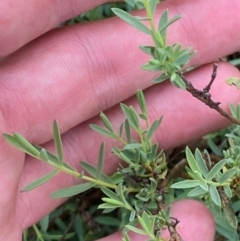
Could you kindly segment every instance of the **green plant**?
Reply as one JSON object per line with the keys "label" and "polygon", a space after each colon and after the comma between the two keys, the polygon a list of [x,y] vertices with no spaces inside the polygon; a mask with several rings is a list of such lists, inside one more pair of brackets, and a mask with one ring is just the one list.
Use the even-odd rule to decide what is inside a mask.
{"label": "green plant", "polygon": [[[123,208],[129,217],[123,225],[123,241],[129,241],[128,230],[148,236],[148,240],[155,241],[162,240],[161,233],[164,229],[168,229],[172,240],[182,240],[175,227],[180,222],[175,218],[170,216],[170,200],[174,200],[174,194],[180,189],[190,189],[187,195],[191,197],[197,197],[205,201],[214,214],[219,232],[224,236],[232,240],[238,240],[238,235],[236,231],[238,220],[236,214],[239,194],[240,136],[239,122],[240,116],[240,106],[231,106],[231,116],[219,107],[219,103],[212,100],[209,92],[217,71],[217,65],[214,65],[211,81],[202,91],[198,90],[185,78],[183,68],[195,52],[188,48],[182,48],[180,44],[167,45],[167,28],[181,17],[177,15],[171,19],[168,18],[168,10],[163,11],[157,27],[153,20],[158,0],[141,0],[141,4],[146,8],[147,17],[135,17],[119,9],[113,9],[114,13],[128,23],[139,30],[151,36],[154,46],[141,46],[140,49],[152,57],[146,65],[141,68],[150,71],[162,71],[158,78],[152,83],[160,83],[169,79],[173,85],[188,91],[194,96],[236,124],[231,133],[227,134],[230,146],[223,151],[223,159],[214,163],[206,149],[203,153],[197,148],[194,154],[187,146],[185,164],[187,163],[186,171],[191,180],[179,180],[179,178],[173,178],[176,172],[175,168],[169,169],[164,152],[158,149],[158,143],[153,142],[153,135],[161,123],[162,117],[150,124],[145,98],[141,89],[136,93],[140,109],[140,114],[134,107],[121,104],[121,108],[126,118],[121,125],[118,131],[114,129],[110,121],[104,113],[99,114],[104,126],[90,125],[93,130],[118,141],[122,147],[112,147],[112,152],[125,164],[119,164],[119,169],[112,176],[107,176],[103,172],[105,146],[104,141],[100,147],[97,168],[87,162],[81,161],[80,165],[83,171],[78,171],[63,160],[62,142],[60,133],[56,120],[53,124],[54,139],[57,155],[53,154],[41,147],[33,145],[16,132],[12,135],[4,134],[5,139],[10,143],[29,155],[41,160],[52,166],[54,170],[25,187],[22,191],[28,191],[45,183],[60,172],[64,172],[84,182],[77,185],[59,190],[52,194],[53,198],[69,197],[83,192],[92,188],[100,188],[105,195],[102,199],[103,203],[99,205],[98,209],[103,209],[103,213],[111,212],[118,208]],[[228,83],[238,85],[237,79],[228,79]],[[150,28],[143,23],[148,21]],[[222,232],[219,227],[225,227]],[[36,227],[36,233],[39,233]]]}

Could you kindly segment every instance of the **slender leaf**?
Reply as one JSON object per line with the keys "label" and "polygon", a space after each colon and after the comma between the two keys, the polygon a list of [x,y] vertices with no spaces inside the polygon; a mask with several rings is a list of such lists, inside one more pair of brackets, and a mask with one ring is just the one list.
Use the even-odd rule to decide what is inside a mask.
{"label": "slender leaf", "polygon": [[126,12],[120,9],[116,8],[112,8],[112,10],[115,14],[126,22],[134,27],[140,31],[146,33],[146,34],[150,34],[150,30],[142,23],[133,16]]}
{"label": "slender leaf", "polygon": [[159,77],[155,78],[152,82],[155,84],[161,83],[170,78],[168,77],[170,76],[163,74],[162,73]]}
{"label": "slender leaf", "polygon": [[150,2],[149,0],[150,10],[153,17],[156,9],[157,4],[157,0],[151,0]]}
{"label": "slender leaf", "polygon": [[206,164],[205,160],[204,160],[202,155],[200,151],[198,150],[200,149],[196,149],[195,154],[196,162],[200,170],[202,175],[206,178],[207,174],[208,176],[209,171]]}
{"label": "slender leaf", "polygon": [[138,102],[140,107],[143,114],[147,115],[147,110],[146,101],[142,90],[138,90],[136,95],[137,97]]}
{"label": "slender leaf", "polygon": [[108,204],[110,204],[117,207],[124,207],[125,205],[120,199],[120,201],[115,199],[107,198],[102,198],[102,200]]}
{"label": "slender leaf", "polygon": [[91,129],[92,129],[97,132],[103,135],[108,137],[113,138],[114,138],[115,140],[116,136],[115,134],[110,132],[111,131],[106,130],[103,128],[99,126],[94,124],[90,124]]}
{"label": "slender leaf", "polygon": [[55,176],[55,175],[60,171],[56,169],[56,170],[53,171],[43,176],[30,184],[24,187],[21,191],[24,192],[31,190],[45,183]]}
{"label": "slender leaf", "polygon": [[57,152],[57,154],[60,167],[61,166],[63,165],[63,157],[62,144],[61,137],[58,125],[56,120],[54,120],[53,124],[54,140],[55,145]]}
{"label": "slender leaf", "polygon": [[232,191],[230,187],[231,186],[224,186],[223,188],[224,190],[225,195],[226,194],[228,198],[232,198]]}
{"label": "slender leaf", "polygon": [[[81,160],[80,164],[83,169],[93,177],[97,179],[97,175],[98,171],[97,168],[90,164],[86,162],[82,161]],[[101,173],[101,178],[100,176],[99,180],[109,183],[113,184],[112,180],[106,175],[103,173]]]}
{"label": "slender leaf", "polygon": [[206,178],[208,180],[212,180],[218,173],[219,172],[220,172],[224,165],[225,165],[226,161],[225,159],[220,161],[216,164],[215,164],[208,174]]}
{"label": "slender leaf", "polygon": [[145,53],[149,55],[152,55],[155,48],[156,47],[150,46],[140,46],[140,50],[141,50]]}
{"label": "slender leaf", "polygon": [[217,206],[221,207],[221,199],[219,194],[215,186],[211,185],[209,187],[209,192],[212,200]]}
{"label": "slender leaf", "polygon": [[7,142],[8,142],[12,145],[16,147],[20,150],[24,152],[26,152],[26,149],[19,143],[20,142],[16,140],[14,136],[7,134],[3,134],[3,136]]}
{"label": "slender leaf", "polygon": [[147,233],[143,230],[142,230],[130,225],[126,225],[125,228],[129,229],[129,230],[142,235],[148,235],[148,233]]}
{"label": "slender leaf", "polygon": [[37,157],[39,156],[39,152],[32,144],[27,141],[24,137],[17,133],[14,133],[13,136],[7,134],[3,134],[3,135],[8,142],[13,145],[19,149],[32,156]]}
{"label": "slender leaf", "polygon": [[168,9],[166,9],[161,15],[158,25],[158,31],[161,31],[163,36],[167,35],[166,34],[166,31],[163,31],[167,28],[164,29],[164,26],[166,26],[168,21]]}
{"label": "slender leaf", "polygon": [[104,155],[105,147],[105,143],[103,142],[100,147],[98,162],[98,164],[96,178],[99,179],[101,178],[102,171],[104,162]]}
{"label": "slender leaf", "polygon": [[80,184],[73,186],[68,187],[63,189],[61,189],[53,193],[52,193],[51,197],[54,198],[64,198],[73,196],[88,190],[94,186],[95,184],[91,182],[87,182],[87,183]]}
{"label": "slender leaf", "polygon": [[181,18],[181,16],[179,15],[174,16],[171,20],[170,18],[169,22],[168,20],[167,23],[161,25],[161,27],[160,25],[158,29],[161,34],[166,35],[166,31],[167,27],[171,25],[173,23]]}
{"label": "slender leaf", "polygon": [[112,125],[106,115],[102,112],[100,113],[100,117],[103,123],[108,130],[112,133],[114,133],[114,130]]}
{"label": "slender leaf", "polygon": [[141,148],[142,146],[142,144],[138,143],[133,143],[125,145],[123,149],[125,150],[129,150]]}
{"label": "slender leaf", "polygon": [[44,149],[43,148],[40,152],[39,157],[41,160],[48,162],[49,158],[46,150]]}
{"label": "slender leaf", "polygon": [[160,119],[154,121],[150,128],[148,130],[146,136],[146,141],[149,141],[152,137],[155,132],[159,126],[163,118],[162,116]]}
{"label": "slender leaf", "polygon": [[150,232],[150,230],[148,228],[147,224],[146,224],[144,219],[140,216],[137,217],[140,224],[145,232],[149,234]]}
{"label": "slender leaf", "polygon": [[196,171],[198,171],[200,174],[201,172],[198,166],[197,165],[196,161],[190,149],[188,148],[190,147],[186,147],[185,151],[187,160],[189,165],[189,166],[193,172]]}
{"label": "slender leaf", "polygon": [[197,187],[193,189],[188,193],[189,198],[190,197],[195,197],[206,193],[208,192],[200,187]]}
{"label": "slender leaf", "polygon": [[125,129],[126,139],[127,139],[127,143],[131,143],[131,132],[129,122],[127,118],[125,121],[125,126],[124,124]]}
{"label": "slender leaf", "polygon": [[122,110],[126,117],[129,122],[129,125],[135,129],[137,130],[139,126],[138,121],[136,119],[139,117],[135,116],[134,117],[134,113],[133,108],[129,107],[126,105],[122,103],[120,105]]}
{"label": "slender leaf", "polygon": [[101,187],[101,189],[105,195],[112,199],[114,199],[120,201],[121,201],[120,197],[114,192],[111,190],[105,187]]}
{"label": "slender leaf", "polygon": [[[62,236],[61,234],[41,234],[44,239],[49,240],[49,239],[54,240],[59,240],[63,237]],[[66,240],[71,238],[76,234],[74,233],[69,233],[64,236],[64,240]]]}
{"label": "slender leaf", "polygon": [[45,231],[46,232],[49,225],[49,215],[46,216],[39,221],[40,226],[42,231]]}
{"label": "slender leaf", "polygon": [[175,183],[172,185],[171,184],[171,188],[180,189],[189,188],[196,187],[200,185],[200,181],[198,180],[186,180],[182,181]]}
{"label": "slender leaf", "polygon": [[223,173],[223,174],[219,180],[220,183],[223,183],[227,181],[230,181],[238,171],[238,170],[237,168],[234,168],[230,169]]}

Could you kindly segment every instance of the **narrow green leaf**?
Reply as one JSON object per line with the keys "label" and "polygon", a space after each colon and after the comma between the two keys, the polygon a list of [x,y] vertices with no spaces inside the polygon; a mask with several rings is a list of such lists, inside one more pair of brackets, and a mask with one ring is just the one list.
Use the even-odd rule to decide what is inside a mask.
{"label": "narrow green leaf", "polygon": [[232,191],[230,187],[231,186],[224,186],[223,188],[224,190],[225,195],[226,194],[228,198],[232,198]]}
{"label": "narrow green leaf", "polygon": [[107,196],[112,199],[114,199],[120,201],[121,201],[120,197],[114,192],[108,188],[105,187],[101,187],[102,192]]}
{"label": "narrow green leaf", "polygon": [[[40,234],[42,235],[42,239],[43,238],[46,240],[60,240],[62,238],[62,234]],[[69,233],[64,236],[64,240],[70,239],[76,234],[74,233]]]}
{"label": "narrow green leaf", "polygon": [[138,90],[136,95],[137,97],[138,102],[142,112],[144,115],[147,115],[147,110],[146,101],[142,90]]}
{"label": "narrow green leaf", "polygon": [[160,117],[160,119],[154,121],[150,128],[148,130],[146,136],[146,141],[149,141],[150,140],[157,129],[162,121],[163,117]]}
{"label": "narrow green leaf", "polygon": [[221,199],[217,190],[215,186],[211,185],[209,187],[209,192],[212,200],[217,206],[221,207]]}
{"label": "narrow green leaf", "polygon": [[3,134],[3,136],[7,142],[8,142],[12,145],[16,147],[20,150],[24,152],[27,150],[16,140],[14,136],[7,134]]}
{"label": "narrow green leaf", "polygon": [[63,164],[63,157],[62,144],[61,137],[58,125],[56,120],[54,120],[53,125],[54,140],[56,151],[57,149],[57,154],[59,162],[59,165],[62,166]]}
{"label": "narrow green leaf", "polygon": [[42,148],[41,152],[40,150],[39,158],[44,161],[48,162],[49,158],[46,150]]}
{"label": "narrow green leaf", "polygon": [[195,159],[190,149],[188,148],[190,147],[186,147],[185,151],[187,160],[190,168],[193,172],[196,171],[200,173],[201,173],[200,169],[198,167]]}
{"label": "narrow green leaf", "polygon": [[223,173],[223,174],[219,180],[220,183],[223,183],[227,181],[230,181],[238,171],[238,170],[237,168],[234,168],[230,169]]}
{"label": "narrow green leaf", "polygon": [[45,231],[46,232],[49,225],[49,215],[46,216],[39,221],[40,226],[42,231]]}
{"label": "narrow green leaf", "polygon": [[160,19],[159,20],[158,27],[158,31],[162,31],[161,32],[164,37],[166,35],[166,31],[163,30],[167,29],[163,27],[166,26],[167,26],[168,18],[168,9],[166,9],[161,15]]}
{"label": "narrow green leaf", "polygon": [[112,147],[112,152],[116,155],[121,159],[125,161],[127,164],[131,164],[132,163],[130,159],[121,151],[115,147]]}
{"label": "narrow green leaf", "polygon": [[121,222],[118,218],[107,216],[109,217],[105,216],[98,216],[93,219],[98,223],[103,225],[114,226],[119,227],[119,226]]}
{"label": "narrow green leaf", "polygon": [[[24,137],[17,133],[15,133],[14,132],[13,137],[15,140],[14,144],[15,143],[17,143],[19,144],[15,147],[22,147],[21,150],[22,150],[28,154],[35,157],[38,157],[39,153],[39,152],[31,143],[27,141]],[[8,138],[7,140],[9,140]],[[6,135],[5,136],[6,138]],[[13,142],[12,143],[13,145]]]}
{"label": "narrow green leaf", "polygon": [[196,149],[195,154],[195,159],[198,166],[200,170],[202,175],[206,178],[207,174],[208,176],[209,171],[206,164],[205,160],[204,160],[202,155],[199,149]]}
{"label": "narrow green leaf", "polygon": [[209,189],[208,185],[205,180],[202,180],[199,185],[203,190],[208,191]]}
{"label": "narrow green leaf", "polygon": [[194,197],[199,196],[208,192],[200,187],[197,187],[195,188],[188,193],[189,198],[190,197]]}
{"label": "narrow green leaf", "polygon": [[[109,207],[105,209],[103,208],[104,210],[102,210],[102,213],[109,213],[115,210],[117,207],[113,207],[113,208],[111,208]],[[100,208],[98,207],[99,210]],[[107,206],[108,204],[106,204]],[[103,204],[104,205],[104,204]],[[99,205],[100,206],[100,205]]]}
{"label": "narrow green leaf", "polygon": [[168,77],[170,76],[163,74],[161,74],[161,75],[153,80],[152,83],[155,84],[161,83],[170,78]]}
{"label": "narrow green leaf", "polygon": [[149,235],[151,232],[151,223],[150,219],[151,217],[152,219],[152,215],[150,218],[149,214],[148,215],[145,211],[143,212],[141,217],[147,229],[145,230],[148,231]]}
{"label": "narrow green leaf", "polygon": [[179,88],[184,89],[182,90],[186,90],[186,85],[182,78],[178,75],[175,73],[172,74],[170,79],[172,84]]}
{"label": "narrow green leaf", "polygon": [[147,63],[147,64],[141,66],[142,71],[143,70],[150,71],[159,71],[163,70],[163,66],[162,65],[158,66],[151,64]]}
{"label": "narrow green leaf", "polygon": [[104,161],[105,144],[104,142],[103,142],[100,147],[98,162],[97,173],[96,178],[99,179],[100,179],[102,173]]}
{"label": "narrow green leaf", "polygon": [[157,1],[155,0],[151,0],[150,2],[149,0],[150,9],[152,16],[154,16],[157,4]]}
{"label": "narrow green leaf", "polygon": [[116,135],[107,130],[106,130],[103,128],[99,126],[94,124],[90,124],[91,129],[92,129],[97,132],[103,135],[108,137],[113,138],[115,139],[116,137]]}
{"label": "narrow green leaf", "polygon": [[138,125],[138,121],[135,119],[139,117],[134,116],[134,112],[133,110],[132,112],[133,108],[129,107],[126,105],[122,103],[120,105],[122,110],[126,117],[128,121],[130,126],[134,128],[136,130],[137,130],[139,126]]}
{"label": "narrow green leaf", "polygon": [[122,205],[120,206],[115,205],[107,203],[102,203],[104,204],[100,204],[98,207],[98,209],[105,209],[106,211],[104,212],[107,213],[108,211],[106,209],[110,209],[109,213],[111,211],[116,209],[117,208],[122,207]]}
{"label": "narrow green leaf", "polygon": [[51,197],[54,198],[64,198],[73,196],[88,190],[94,186],[95,184],[91,182],[87,182],[87,183],[80,184],[73,186],[68,187],[63,189],[61,189],[53,193],[52,193]]}
{"label": "narrow green leaf", "polygon": [[56,169],[56,170],[53,171],[43,176],[30,184],[24,187],[21,191],[21,192],[25,192],[33,189],[45,183],[55,176],[55,175],[60,171]]}
{"label": "narrow green leaf", "polygon": [[119,132],[119,136],[122,137],[123,130],[124,126],[124,122],[120,125]]}
{"label": "narrow green leaf", "polygon": [[139,117],[135,109],[131,106],[129,107],[132,119],[133,123],[134,121],[134,126],[135,124],[137,131],[140,127],[139,120]]}
{"label": "narrow green leaf", "polygon": [[140,46],[140,50],[141,50],[145,53],[149,55],[152,55],[155,48],[154,46]]}
{"label": "narrow green leaf", "polygon": [[125,131],[127,143],[131,143],[131,132],[129,122],[127,118],[125,121],[125,126],[124,124],[125,130]]}
{"label": "narrow green leaf", "polygon": [[129,230],[142,235],[148,235],[148,233],[147,233],[143,230],[142,230],[130,225],[126,225],[125,228],[127,228]]}
{"label": "narrow green leaf", "polygon": [[116,8],[112,8],[112,11],[119,17],[126,22],[131,25],[135,28],[142,32],[147,33],[145,34],[150,34],[150,30],[142,23],[133,16],[126,12],[120,9]]}
{"label": "narrow green leaf", "polygon": [[189,188],[196,187],[200,185],[200,181],[198,180],[186,180],[182,181],[175,183],[172,185],[171,184],[171,188],[180,189]]}
{"label": "narrow green leaf", "polygon": [[220,161],[216,164],[215,164],[208,174],[206,178],[208,180],[212,180],[218,173],[219,172],[220,172],[224,165],[225,165],[226,161],[225,159]]}
{"label": "narrow green leaf", "polygon": [[[92,165],[86,162],[82,161],[81,160],[80,164],[83,169],[93,177],[97,179],[97,174],[98,172],[97,168]],[[109,177],[103,173],[101,173],[101,176],[99,180],[100,180],[104,182],[113,184],[112,180]]]}
{"label": "narrow green leaf", "polygon": [[171,25],[173,23],[181,18],[181,16],[179,15],[174,16],[171,20],[170,18],[169,22],[168,20],[167,23],[161,25],[158,29],[159,31],[163,36],[166,35],[166,31],[167,27]]}
{"label": "narrow green leaf", "polygon": [[150,230],[149,230],[147,225],[141,216],[139,216],[137,217],[140,224],[145,232],[149,234],[150,232]]}
{"label": "narrow green leaf", "polygon": [[125,150],[129,150],[141,148],[142,146],[142,144],[138,143],[133,143],[125,145],[123,149]]}
{"label": "narrow green leaf", "polygon": [[112,133],[114,133],[114,130],[112,125],[106,115],[102,112],[100,113],[100,117],[103,123],[108,130]]}
{"label": "narrow green leaf", "polygon": [[120,201],[115,199],[107,198],[102,198],[103,201],[114,206],[119,207],[124,207],[125,205],[120,199]]}
{"label": "narrow green leaf", "polygon": [[131,211],[129,219],[130,222],[134,221],[134,220],[136,216],[136,211],[134,210],[132,211]]}

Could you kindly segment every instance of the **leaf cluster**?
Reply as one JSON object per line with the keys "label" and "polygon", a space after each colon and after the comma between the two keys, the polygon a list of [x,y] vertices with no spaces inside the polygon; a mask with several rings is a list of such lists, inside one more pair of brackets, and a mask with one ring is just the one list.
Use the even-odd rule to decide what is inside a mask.
{"label": "leaf cluster", "polygon": [[[143,66],[142,65],[142,69],[150,71],[161,71],[160,76],[153,80],[153,83],[160,83],[168,79],[176,86],[183,89],[186,89],[186,85],[182,79],[177,73],[182,71],[182,69],[191,58],[195,52],[188,48],[183,48],[179,43],[170,45],[167,45],[167,31],[168,27],[176,21],[180,19],[180,15],[177,15],[170,19],[169,20],[168,8],[163,12],[156,28],[154,21],[154,15],[156,10],[157,0],[141,0],[147,13],[147,17],[143,17],[133,16],[126,12],[120,9],[113,9],[113,12],[119,17],[140,31],[146,34],[151,36],[154,46],[141,46],[140,49],[145,53],[152,56],[148,63]],[[142,22],[150,22],[150,27],[149,27]]]}

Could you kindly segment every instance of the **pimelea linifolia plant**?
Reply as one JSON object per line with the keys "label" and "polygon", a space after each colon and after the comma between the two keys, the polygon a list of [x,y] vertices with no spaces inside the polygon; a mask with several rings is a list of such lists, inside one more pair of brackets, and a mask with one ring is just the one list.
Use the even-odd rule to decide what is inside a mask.
{"label": "pimelea linifolia plant", "polygon": [[[161,123],[162,117],[150,124],[145,98],[142,90],[138,90],[136,96],[141,112],[137,112],[134,107],[120,104],[125,117],[119,129],[115,130],[110,121],[104,113],[99,114],[104,126],[90,125],[93,130],[120,143],[121,147],[112,146],[111,150],[119,159],[119,167],[113,175],[108,176],[103,173],[105,146],[104,141],[100,147],[97,167],[83,161],[79,163],[83,171],[79,171],[64,161],[60,131],[55,120],[53,124],[54,139],[57,155],[53,154],[41,147],[32,145],[17,132],[12,135],[4,134],[5,139],[10,143],[27,154],[51,165],[54,169],[39,179],[24,187],[22,191],[28,191],[43,184],[61,172],[75,177],[79,180],[80,184],[59,190],[53,193],[52,198],[70,197],[83,192],[91,188],[100,188],[105,195],[99,207],[105,213],[111,212],[118,208],[124,209],[128,215],[128,219],[123,228],[123,241],[129,241],[128,231],[130,231],[147,236],[147,240],[152,241],[164,240],[161,235],[163,230],[168,229],[172,240],[183,240],[178,233],[176,228],[180,220],[170,216],[170,200],[174,199],[178,189],[183,190],[189,190],[187,196],[202,199],[212,211],[221,234],[232,240],[238,240],[237,228],[238,224],[238,218],[235,214],[236,204],[240,195],[239,189],[240,177],[240,106],[230,105],[232,116],[220,108],[220,103],[212,100],[210,90],[217,73],[217,64],[213,64],[213,71],[208,85],[202,90],[198,90],[185,77],[183,68],[195,52],[189,48],[184,48],[178,43],[167,45],[167,30],[169,26],[179,19],[178,15],[169,20],[168,9],[162,12],[157,26],[154,21],[157,0],[142,0],[137,3],[142,4],[146,11],[146,17],[135,17],[119,9],[112,9],[116,15],[140,31],[150,36],[153,40],[154,46],[140,46],[141,50],[152,57],[141,69],[151,71],[160,71],[159,76],[153,80],[155,84],[170,80],[173,85],[189,92],[195,97],[234,123],[232,130],[228,135],[230,147],[223,151],[223,158],[216,162],[212,161],[210,156],[206,149],[202,152],[197,148],[194,154],[187,146],[185,152],[187,157],[175,167],[168,169],[166,158],[163,150],[159,150],[158,143],[153,143],[153,135]],[[179,165],[186,166],[187,180],[174,178],[179,170]],[[232,77],[227,80],[228,84],[239,86],[240,80]],[[145,125],[139,124],[144,121]]]}

